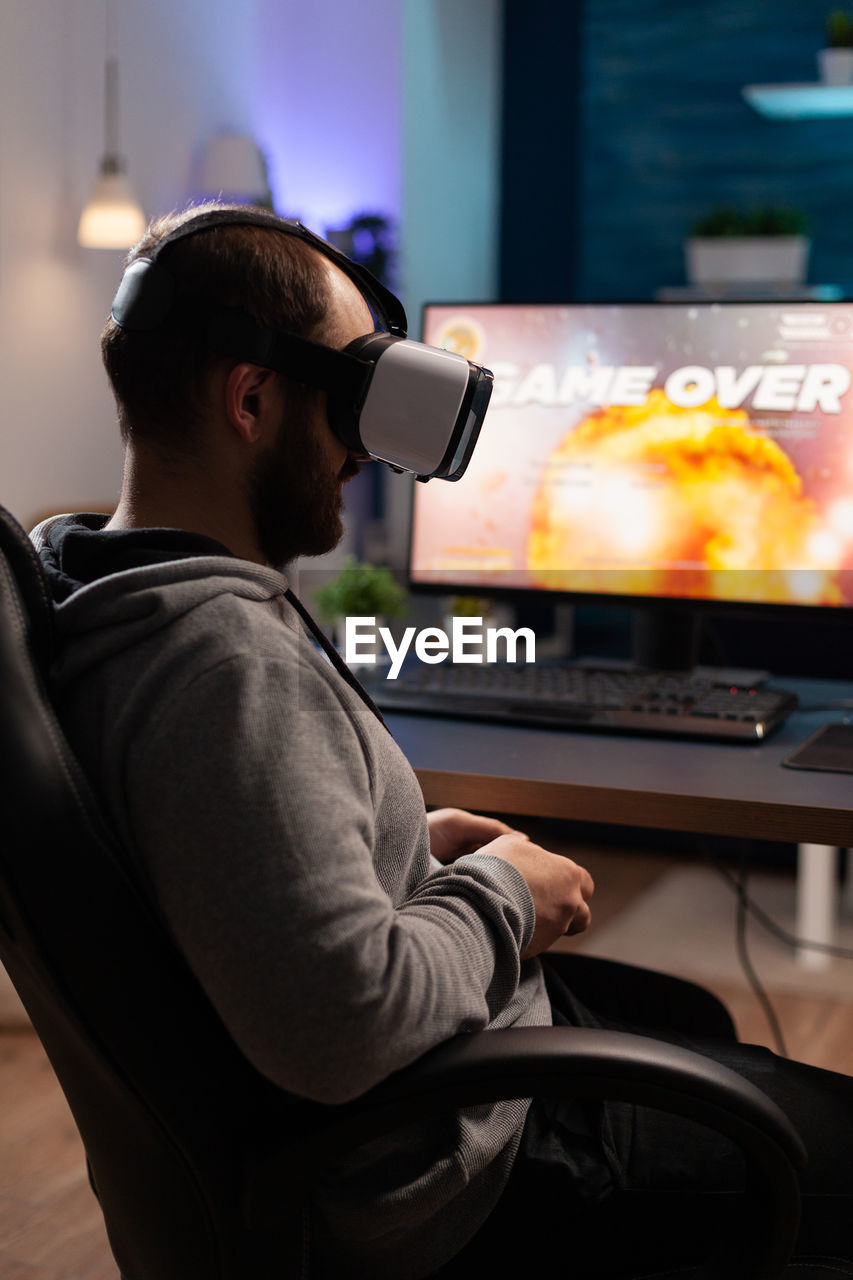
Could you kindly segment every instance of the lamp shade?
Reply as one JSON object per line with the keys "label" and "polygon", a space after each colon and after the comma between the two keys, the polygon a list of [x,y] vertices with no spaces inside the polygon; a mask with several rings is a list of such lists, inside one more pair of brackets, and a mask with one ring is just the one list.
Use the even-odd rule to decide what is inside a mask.
{"label": "lamp shade", "polygon": [[262,152],[251,137],[234,133],[224,133],[216,136],[208,143],[203,158],[199,180],[199,191],[205,195],[218,196],[240,203],[271,204],[271,197],[266,162]]}
{"label": "lamp shade", "polygon": [[82,213],[78,228],[78,242],[86,248],[125,249],[136,243],[145,232],[146,219],[133,193],[127,177],[113,159],[105,158],[88,202]]}

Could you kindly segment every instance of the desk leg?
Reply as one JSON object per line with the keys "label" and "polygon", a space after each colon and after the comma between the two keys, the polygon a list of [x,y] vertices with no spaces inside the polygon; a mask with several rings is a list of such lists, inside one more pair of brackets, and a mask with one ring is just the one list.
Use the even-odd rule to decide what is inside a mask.
{"label": "desk leg", "polygon": [[840,894],[840,902],[841,914],[848,918],[853,916],[853,849],[849,848],[841,850],[846,860],[846,872],[842,890]]}
{"label": "desk leg", "polygon": [[[839,850],[831,846],[808,844],[799,844],[798,849],[796,919],[796,936],[806,940],[829,944],[835,942],[838,899],[838,870]],[[805,969],[818,970],[826,968],[831,958],[827,953],[807,948],[799,948],[797,954],[798,963]]]}

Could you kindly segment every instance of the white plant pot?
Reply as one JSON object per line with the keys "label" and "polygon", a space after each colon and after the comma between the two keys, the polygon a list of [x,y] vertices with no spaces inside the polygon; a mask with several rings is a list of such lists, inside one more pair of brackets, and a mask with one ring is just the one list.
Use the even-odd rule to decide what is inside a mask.
{"label": "white plant pot", "polygon": [[822,83],[833,85],[853,84],[853,49],[840,47],[818,49],[817,55],[819,76]]}
{"label": "white plant pot", "polygon": [[691,237],[685,243],[686,272],[689,283],[699,285],[741,283],[801,283],[806,279],[810,241],[807,236],[782,236],[764,237]]}

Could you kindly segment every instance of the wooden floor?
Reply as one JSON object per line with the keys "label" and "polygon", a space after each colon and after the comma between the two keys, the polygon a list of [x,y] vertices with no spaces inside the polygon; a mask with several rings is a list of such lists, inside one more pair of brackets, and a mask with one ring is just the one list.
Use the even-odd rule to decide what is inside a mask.
{"label": "wooden floor", "polygon": [[63,1096],[36,1037],[31,1030],[0,1031],[0,1276],[5,1280],[117,1280],[118,1272],[109,1250],[100,1211],[87,1183],[82,1146]]}
{"label": "wooden floor", "polygon": [[[34,1034],[29,1029],[0,1029],[0,1280],[117,1280],[118,1273],[107,1244],[102,1219],[86,1179],[82,1147],[61,1092]],[[790,1055],[817,1066],[853,1074],[853,1004],[776,995],[773,1002],[785,1033]],[[636,852],[595,849],[573,850],[565,849],[589,867],[596,882],[595,915],[600,923],[611,918],[674,864],[671,857]],[[765,1017],[746,983],[709,984],[732,1010],[742,1040],[771,1045]]]}

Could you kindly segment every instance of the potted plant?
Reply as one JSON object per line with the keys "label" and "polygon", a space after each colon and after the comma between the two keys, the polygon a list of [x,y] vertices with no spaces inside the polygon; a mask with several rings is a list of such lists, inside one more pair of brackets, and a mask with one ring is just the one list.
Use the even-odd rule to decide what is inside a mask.
{"label": "potted plant", "polygon": [[354,616],[375,618],[377,628],[389,618],[405,614],[407,595],[405,590],[394,578],[389,568],[360,561],[351,554],[345,557],[342,568],[334,578],[314,591],[314,600],[321,617],[331,624],[338,644],[342,642],[341,628],[345,618]]}
{"label": "potted plant", "polygon": [[750,283],[797,284],[805,281],[810,243],[804,216],[795,210],[770,206],[746,211],[721,206],[694,222],[685,244],[687,278],[692,285],[721,285]]}
{"label": "potted plant", "polygon": [[484,626],[495,627],[510,627],[514,626],[515,612],[514,607],[488,597],[480,597],[473,595],[454,595],[443,600],[443,626],[449,637],[453,632],[453,622],[454,618],[481,619]]}
{"label": "potted plant", "polygon": [[817,54],[820,78],[823,83],[836,85],[853,83],[853,17],[845,10],[836,9],[829,13],[826,20],[826,44]]}
{"label": "potted plant", "polygon": [[355,215],[346,226],[326,229],[326,238],[359,264],[364,266],[382,282],[388,284],[393,271],[395,252],[393,227],[388,217],[380,213],[362,212]]}
{"label": "potted plant", "polygon": [[493,601],[487,598],[468,595],[457,595],[449,598],[447,602],[446,615],[452,617],[484,617],[489,615],[493,608]]}

